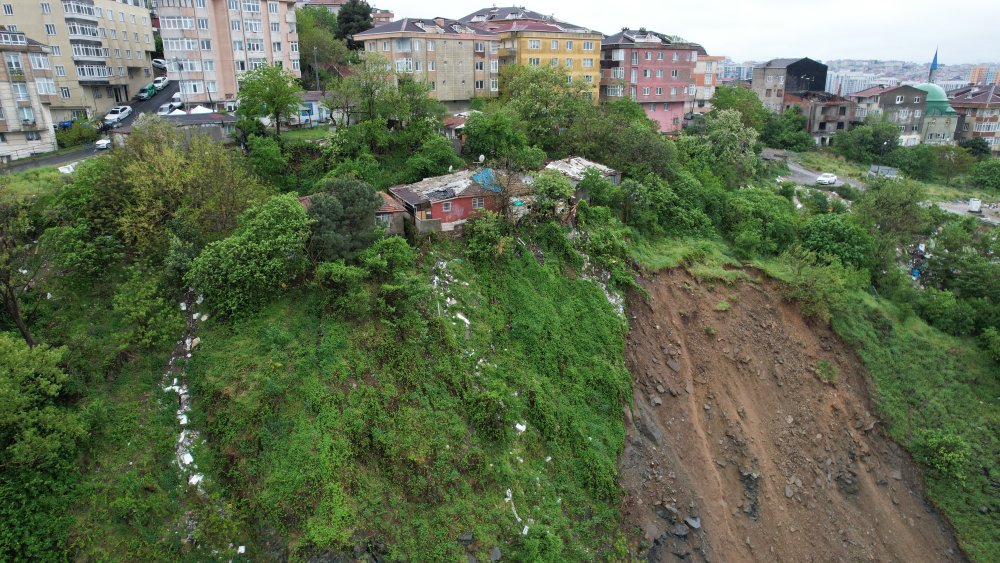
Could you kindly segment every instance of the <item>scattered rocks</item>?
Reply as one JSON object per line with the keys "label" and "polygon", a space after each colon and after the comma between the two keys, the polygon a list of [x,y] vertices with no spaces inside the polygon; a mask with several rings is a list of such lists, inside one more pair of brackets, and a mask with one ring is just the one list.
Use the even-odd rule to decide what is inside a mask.
{"label": "scattered rocks", "polygon": [[655,406],[659,406],[662,404],[662,400],[656,395],[650,394],[649,397],[650,403]]}
{"label": "scattered rocks", "polygon": [[689,533],[689,527],[682,523],[678,523],[669,527],[669,533],[675,536],[680,537],[686,537]]}
{"label": "scattered rocks", "polygon": [[696,530],[701,528],[700,518],[696,517],[687,517],[684,521],[689,527]]}
{"label": "scattered rocks", "polygon": [[790,498],[794,495],[794,491],[791,485],[786,485],[785,490],[785,494],[786,498]]}
{"label": "scattered rocks", "polygon": [[502,557],[501,551],[498,547],[494,546],[489,553],[489,561],[500,561]]}
{"label": "scattered rocks", "polygon": [[474,537],[471,531],[467,530],[461,534],[458,538],[458,542],[465,544],[469,544],[473,541]]}
{"label": "scattered rocks", "polygon": [[656,385],[656,389],[658,393],[662,394],[666,392],[662,385]]}
{"label": "scattered rocks", "polygon": [[902,472],[899,470],[892,470],[894,471],[890,472],[890,477],[895,480],[902,480],[903,478]]}
{"label": "scattered rocks", "polygon": [[676,373],[680,373],[680,366],[679,364],[676,360],[672,359],[667,362],[667,366],[673,371]]}

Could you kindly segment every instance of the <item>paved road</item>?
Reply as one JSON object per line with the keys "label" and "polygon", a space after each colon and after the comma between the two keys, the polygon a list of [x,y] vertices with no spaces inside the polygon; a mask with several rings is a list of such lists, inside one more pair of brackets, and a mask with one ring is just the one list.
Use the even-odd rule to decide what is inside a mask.
{"label": "paved road", "polygon": [[996,225],[1000,225],[1000,210],[988,208],[984,205],[981,214],[973,214],[968,212],[968,203],[938,202],[938,206],[944,210],[959,215],[977,218],[986,223]]}
{"label": "paved road", "polygon": [[[15,161],[3,170],[8,173],[18,173],[40,167],[53,166],[60,166],[90,158],[99,153],[91,144],[71,151],[45,156],[41,156],[28,161]],[[168,86],[148,100],[143,101],[133,100],[125,104],[132,107],[133,113],[121,122],[121,126],[131,125],[140,113],[150,113],[155,114],[160,105],[168,102],[174,93],[178,92],[178,86],[177,82],[171,82]]]}
{"label": "paved road", "polygon": [[[804,186],[814,186],[817,178],[821,172],[808,169],[789,159],[787,163],[791,173],[783,177],[784,179],[792,181]],[[850,179],[847,183],[860,189],[865,189],[865,183],[855,179]],[[839,177],[834,186],[822,186],[819,188],[839,187],[846,183]]]}

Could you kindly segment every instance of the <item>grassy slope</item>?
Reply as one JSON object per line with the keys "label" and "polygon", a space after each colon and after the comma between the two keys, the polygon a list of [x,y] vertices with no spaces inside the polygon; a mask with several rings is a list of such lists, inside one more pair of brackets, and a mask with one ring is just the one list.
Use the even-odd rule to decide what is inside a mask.
{"label": "grassy slope", "polygon": [[[615,480],[617,456],[624,439],[621,406],[631,390],[623,359],[625,326],[596,285],[564,277],[561,264],[537,265],[530,251],[499,273],[482,274],[439,246],[422,274],[429,280],[434,263],[444,260],[453,280],[446,294],[434,293],[427,298],[428,322],[401,339],[384,322],[347,320],[323,308],[319,291],[301,289],[278,301],[254,319],[235,325],[221,325],[206,335],[194,362],[192,377],[201,426],[209,428],[215,452],[214,470],[231,478],[232,494],[243,501],[257,530],[273,530],[301,555],[324,549],[349,551],[361,536],[382,540],[393,558],[412,560],[457,560],[464,556],[457,537],[467,530],[475,534],[474,550],[481,560],[493,545],[505,546],[504,556],[578,560],[615,554],[620,538]],[[459,310],[471,320],[469,334],[452,313]],[[259,555],[267,546],[258,543],[250,548]],[[514,428],[520,421],[528,424],[524,434]],[[514,507],[503,499],[510,488]],[[447,296],[458,301],[448,312]]]}

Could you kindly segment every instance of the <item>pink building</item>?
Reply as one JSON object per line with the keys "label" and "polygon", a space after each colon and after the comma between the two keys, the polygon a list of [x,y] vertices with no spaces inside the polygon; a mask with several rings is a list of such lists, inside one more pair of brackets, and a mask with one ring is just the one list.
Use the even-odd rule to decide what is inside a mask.
{"label": "pink building", "polygon": [[666,35],[642,29],[636,30],[625,29],[618,33],[607,37],[602,42],[601,65],[601,99],[611,101],[628,96],[642,105],[648,117],[658,123],[662,132],[676,132],[681,130],[685,113],[691,110],[695,92],[694,70],[699,57],[707,54],[699,44],[676,42]]}

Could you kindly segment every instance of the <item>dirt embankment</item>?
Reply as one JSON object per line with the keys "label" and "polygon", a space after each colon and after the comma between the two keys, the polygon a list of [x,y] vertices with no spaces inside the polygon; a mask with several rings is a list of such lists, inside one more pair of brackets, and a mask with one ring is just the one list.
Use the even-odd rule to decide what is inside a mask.
{"label": "dirt embankment", "polygon": [[[624,511],[634,555],[657,561],[962,561],[951,529],[922,496],[919,472],[907,455],[885,435],[870,408],[865,377],[860,361],[827,327],[804,321],[794,305],[783,301],[777,288],[769,282],[734,287],[701,285],[683,271],[673,270],[643,282],[650,296],[633,295],[629,307],[631,327],[625,356],[634,382],[634,402],[626,417],[627,442],[620,461],[620,482],[626,493]],[[823,382],[816,373],[837,375],[834,386]]]}

